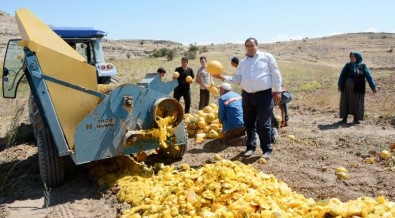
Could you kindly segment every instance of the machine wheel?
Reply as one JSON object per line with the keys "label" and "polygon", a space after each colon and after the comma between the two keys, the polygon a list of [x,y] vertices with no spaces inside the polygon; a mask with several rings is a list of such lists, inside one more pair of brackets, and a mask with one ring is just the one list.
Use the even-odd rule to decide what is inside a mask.
{"label": "machine wheel", "polygon": [[53,143],[52,136],[49,129],[45,128],[39,131],[38,130],[36,136],[38,151],[39,167],[40,171],[41,179],[44,184],[49,187],[54,187],[64,182],[64,172],[63,159],[59,155],[57,149]]}
{"label": "machine wheel", "polygon": [[[177,159],[181,159],[185,153],[187,149],[187,143],[183,144],[180,144],[178,145],[179,149],[177,150],[174,145],[167,146],[169,147],[167,148],[161,148],[159,149],[159,153],[162,154],[167,157]],[[184,130],[185,142],[189,141],[188,140],[188,135],[186,127],[184,127]]]}
{"label": "machine wheel", "polygon": [[64,168],[63,164],[64,158],[59,156],[57,149],[52,139],[52,135],[49,129],[45,125],[42,118],[35,100],[32,94],[30,94],[29,101],[29,116],[32,126],[38,149],[39,167],[42,183],[49,187],[53,187],[63,183],[64,179]]}

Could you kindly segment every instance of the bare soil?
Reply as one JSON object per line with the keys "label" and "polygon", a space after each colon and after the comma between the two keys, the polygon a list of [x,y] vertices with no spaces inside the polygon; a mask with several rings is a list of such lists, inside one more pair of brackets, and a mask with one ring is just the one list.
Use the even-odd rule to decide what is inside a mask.
{"label": "bare soil", "polygon": [[[245,138],[235,139],[230,146],[226,146],[219,140],[207,140],[201,144],[195,144],[191,138],[188,149],[182,160],[167,159],[156,154],[150,154],[146,165],[152,165],[156,162],[178,165],[186,163],[193,167],[198,167],[204,164],[214,162],[214,154],[219,154],[224,158],[250,164],[266,173],[274,174],[277,178],[285,182],[295,191],[318,200],[336,197],[344,201],[350,200],[362,196],[369,196],[376,197],[382,195],[391,200],[395,200],[394,166],[390,167],[389,163],[379,158],[378,153],[390,143],[395,141],[395,135],[394,126],[374,118],[368,120],[359,125],[349,124],[342,125],[337,123],[338,119],[337,111],[333,109],[299,105],[290,105],[290,117],[289,126],[281,129],[279,142],[275,144],[272,158],[264,165],[257,162],[262,153],[259,148],[250,158],[244,159],[242,155],[245,150]],[[0,197],[0,217],[115,217],[130,206],[118,202],[110,190],[100,188],[93,177],[89,176],[87,165],[79,166],[69,173],[65,183],[60,187],[47,189],[41,185],[38,167],[37,148],[33,141],[19,142],[9,148],[5,146],[5,138],[2,137],[0,150],[1,172],[11,171],[6,194]],[[350,178],[344,181],[338,180],[335,175],[335,169],[340,166],[346,167],[349,172]],[[367,157],[373,157],[377,161],[373,164],[368,164],[363,160]],[[295,135],[297,141],[290,140],[287,135]]]}

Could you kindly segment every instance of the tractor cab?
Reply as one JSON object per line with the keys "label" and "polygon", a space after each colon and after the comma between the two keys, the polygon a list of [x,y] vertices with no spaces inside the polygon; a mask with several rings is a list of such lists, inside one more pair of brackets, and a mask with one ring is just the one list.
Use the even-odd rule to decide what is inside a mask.
{"label": "tractor cab", "polygon": [[[86,61],[88,63],[96,67],[97,84],[103,84],[118,83],[118,81],[114,78],[116,74],[116,69],[114,65],[110,63],[106,63],[102,47],[101,39],[105,36],[105,32],[91,27],[57,27],[51,26],[50,28],[81,55]],[[11,39],[8,43],[4,60],[2,82],[3,96],[7,98],[15,98],[18,86],[24,75],[23,67],[24,61],[24,55],[23,47],[19,46],[21,39]]]}
{"label": "tractor cab", "polygon": [[98,78],[98,84],[109,84],[112,80],[116,73],[116,69],[114,65],[110,63],[106,63],[105,60],[101,40],[106,34],[104,31],[100,30],[90,27],[56,27],[52,26],[51,29],[77,51],[81,55],[86,58],[87,62],[96,67],[97,74]]}

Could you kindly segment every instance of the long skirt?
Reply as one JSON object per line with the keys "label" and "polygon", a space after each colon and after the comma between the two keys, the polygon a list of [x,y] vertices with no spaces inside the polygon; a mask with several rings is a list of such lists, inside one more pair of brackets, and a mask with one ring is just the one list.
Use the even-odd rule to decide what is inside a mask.
{"label": "long skirt", "polygon": [[363,120],[364,116],[364,96],[366,96],[362,93],[354,93],[353,88],[354,90],[354,81],[350,78],[349,77],[346,81],[345,88],[343,92],[341,93],[340,104],[340,118],[346,118],[350,114],[354,116],[354,119],[361,120]]}

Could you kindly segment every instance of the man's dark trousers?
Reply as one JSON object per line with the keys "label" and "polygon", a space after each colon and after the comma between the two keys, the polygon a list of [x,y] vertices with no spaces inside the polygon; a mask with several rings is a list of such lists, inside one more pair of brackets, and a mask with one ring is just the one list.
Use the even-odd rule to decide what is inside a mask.
{"label": "man's dark trousers", "polygon": [[247,150],[251,150],[255,151],[256,147],[256,133],[258,133],[261,148],[263,153],[272,151],[271,130],[271,118],[273,111],[274,106],[272,92],[270,88],[266,90],[254,93],[248,93],[245,91],[242,92],[242,96],[243,118],[247,133]]}

